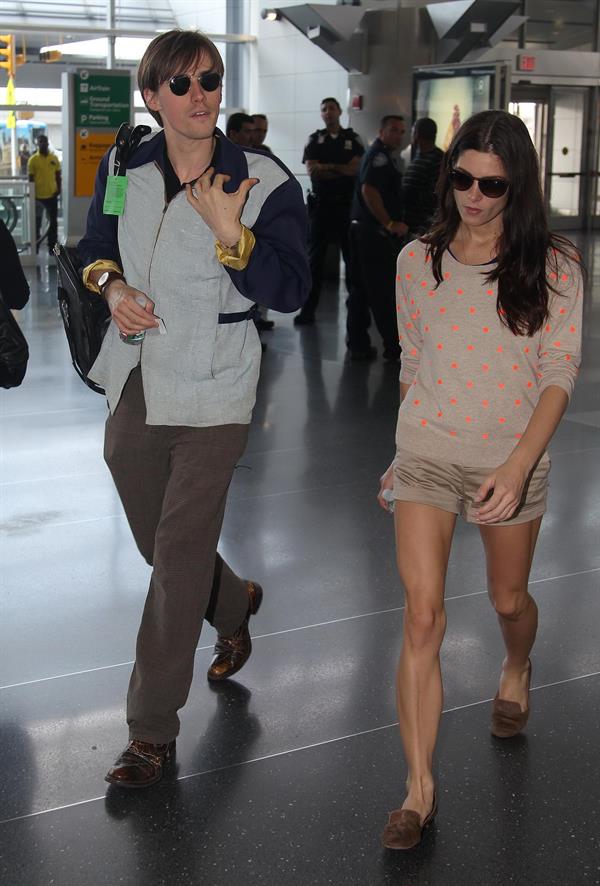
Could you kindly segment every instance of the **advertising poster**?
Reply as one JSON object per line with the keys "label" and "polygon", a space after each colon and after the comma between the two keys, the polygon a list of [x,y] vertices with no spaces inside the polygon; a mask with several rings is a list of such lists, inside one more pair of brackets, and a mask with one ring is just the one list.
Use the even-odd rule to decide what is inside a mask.
{"label": "advertising poster", "polygon": [[491,107],[492,74],[468,74],[445,77],[433,76],[429,77],[425,74],[418,74],[416,86],[416,117],[430,117],[436,122],[438,129],[437,145],[443,150],[447,150],[454,135],[462,123],[475,113]]}

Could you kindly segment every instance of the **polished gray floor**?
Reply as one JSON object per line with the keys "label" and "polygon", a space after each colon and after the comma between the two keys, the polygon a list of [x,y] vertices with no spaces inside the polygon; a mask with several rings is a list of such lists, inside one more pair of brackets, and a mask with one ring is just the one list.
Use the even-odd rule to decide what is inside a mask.
{"label": "polished gray floor", "polygon": [[393,677],[402,628],[402,596],[395,570],[391,520],[374,503],[378,476],[392,459],[398,368],[381,363],[353,364],[344,359],[343,307],[335,291],[328,292],[316,328],[294,329],[290,317],[278,317],[268,341],[250,443],[233,480],[221,549],[236,570],[265,586],[265,604],[252,623],[255,651],[236,682],[213,689],[204,677],[215,635],[207,628],[202,634],[193,688],[183,716],[176,763],[161,785],[133,796],[105,791],[104,773],[125,741],[123,701],[149,572],[133,543],[101,454],[105,403],[81,383],[71,368],[55,302],[55,269],[43,265],[31,272],[32,300],[20,317],[32,349],[28,375],[21,389],[0,393],[1,500],[0,505],[0,881],[8,886],[113,886],[218,886],[245,881],[280,886],[377,886],[384,883],[495,886],[600,883],[600,777],[598,765],[600,692],[600,240],[581,241],[589,269],[584,367],[570,409],[552,444],[552,490],[532,573],[532,589],[540,608],[540,633],[535,650],[531,721],[524,736],[502,744],[489,736],[489,701],[494,695],[503,646],[485,592],[485,575],[478,532],[462,523],[457,528],[447,588],[448,631],[443,654],[445,705],[437,762],[441,811],[431,832],[415,852],[395,854],[380,849],[379,838],[387,813],[401,801],[404,772],[394,710]]}

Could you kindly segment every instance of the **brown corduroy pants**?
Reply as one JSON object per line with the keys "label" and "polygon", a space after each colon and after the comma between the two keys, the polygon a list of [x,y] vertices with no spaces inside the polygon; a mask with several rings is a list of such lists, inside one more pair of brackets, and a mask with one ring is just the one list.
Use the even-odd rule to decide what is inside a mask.
{"label": "brown corduroy pants", "polygon": [[139,550],[153,569],[136,645],[136,658],[127,695],[127,719],[131,738],[159,744],[171,741],[179,732],[178,710],[186,703],[193,674],[194,658],[204,618],[223,635],[232,635],[246,616],[249,603],[246,582],[239,578],[220,557],[217,550],[228,490],[234,469],[245,448],[249,426],[237,424],[210,427],[148,426],[140,367],[135,368],[130,375],[115,413],[107,418],[104,454]]}

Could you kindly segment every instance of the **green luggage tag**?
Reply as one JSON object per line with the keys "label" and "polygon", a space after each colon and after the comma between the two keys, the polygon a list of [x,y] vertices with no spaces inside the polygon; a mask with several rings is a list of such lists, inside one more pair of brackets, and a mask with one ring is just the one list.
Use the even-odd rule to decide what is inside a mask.
{"label": "green luggage tag", "polygon": [[119,216],[123,215],[128,182],[127,175],[117,176],[113,175],[107,177],[106,189],[103,207],[103,213],[109,215],[114,215]]}

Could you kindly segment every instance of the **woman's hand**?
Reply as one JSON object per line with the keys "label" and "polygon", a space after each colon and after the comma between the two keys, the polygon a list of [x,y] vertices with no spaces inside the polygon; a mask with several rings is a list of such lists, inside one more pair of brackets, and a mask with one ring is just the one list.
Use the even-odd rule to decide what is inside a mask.
{"label": "woman's hand", "polygon": [[377,498],[379,505],[387,512],[389,512],[389,504],[383,497],[384,490],[393,490],[393,461],[387,470],[380,478],[380,489]]}
{"label": "woman's hand", "polygon": [[227,194],[223,189],[224,183],[230,180],[231,176],[219,173],[212,178],[214,170],[211,166],[193,185],[187,184],[186,189],[187,200],[203,219],[221,244],[226,247],[234,247],[239,241],[242,233],[240,219],[249,191],[259,180],[255,178],[249,178],[242,181],[237,191]]}
{"label": "woman's hand", "polygon": [[159,325],[158,320],[154,314],[154,302],[140,291],[127,285],[124,280],[117,279],[111,282],[104,292],[113,319],[120,331],[126,335],[132,335]]}
{"label": "woman's hand", "polygon": [[[513,515],[521,500],[529,471],[516,461],[510,458],[487,476],[479,488],[474,498],[475,503],[486,501],[477,508],[478,522],[487,524],[491,524],[507,520]],[[492,490],[491,496],[485,501]]]}

